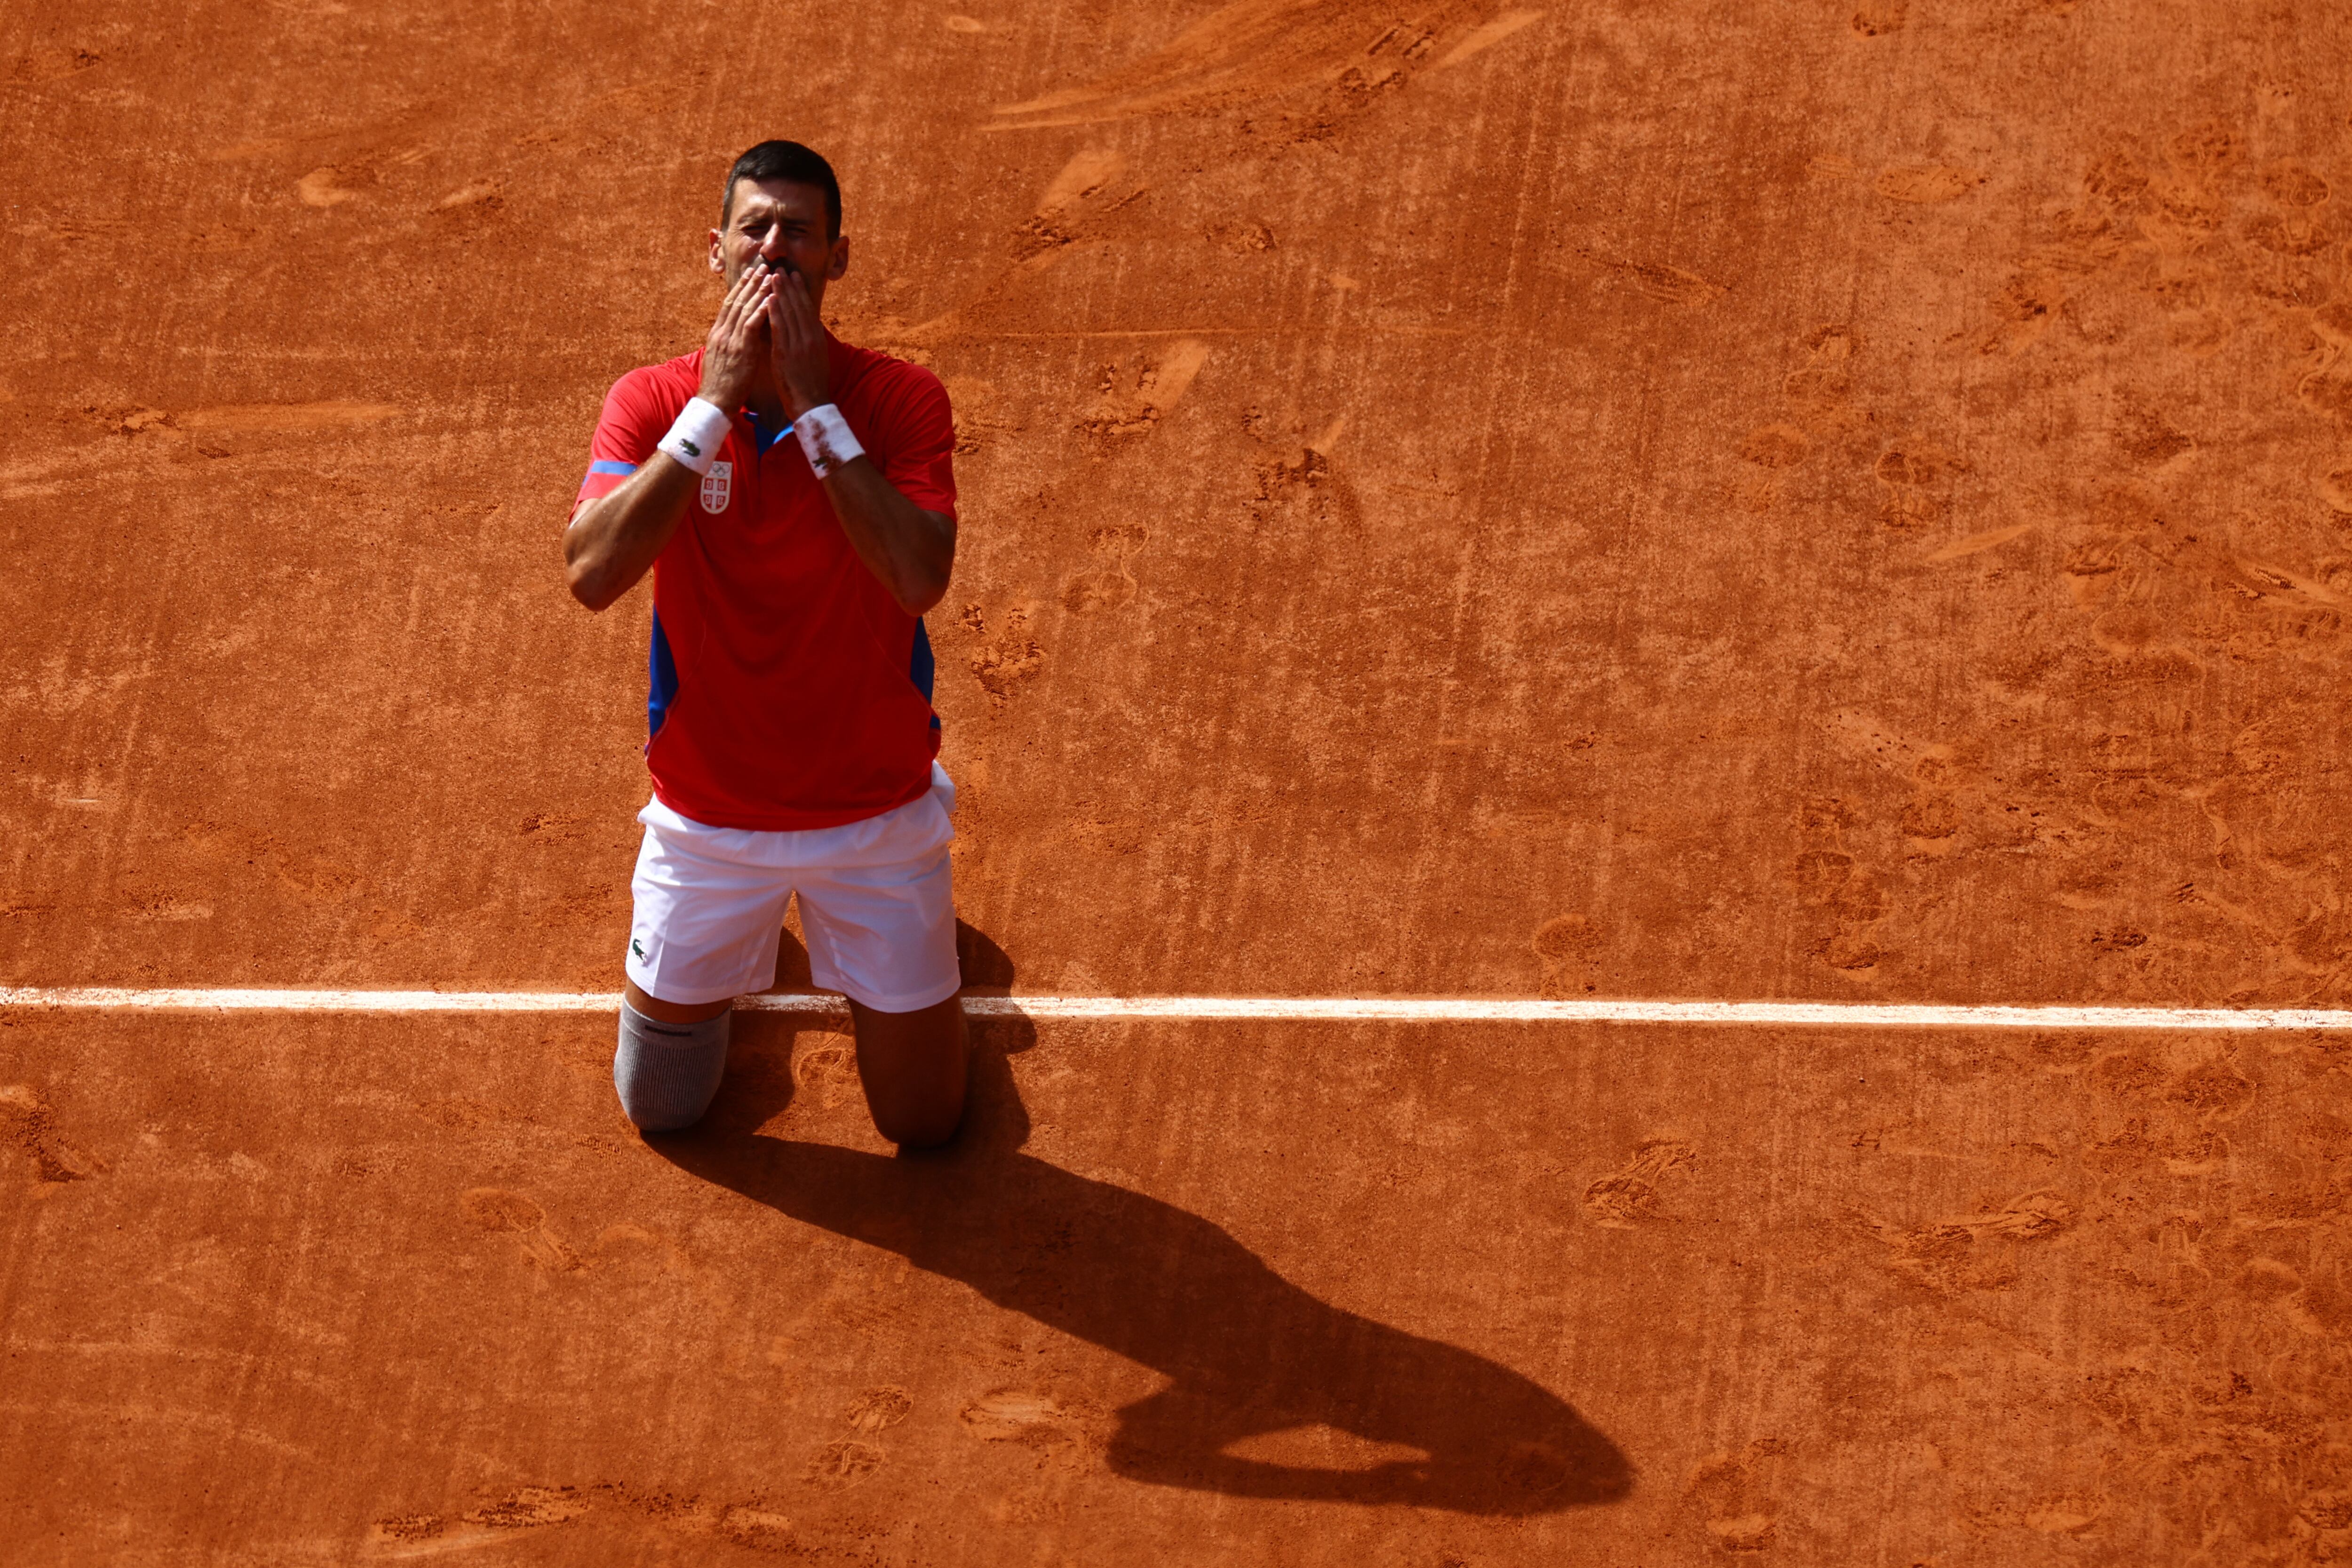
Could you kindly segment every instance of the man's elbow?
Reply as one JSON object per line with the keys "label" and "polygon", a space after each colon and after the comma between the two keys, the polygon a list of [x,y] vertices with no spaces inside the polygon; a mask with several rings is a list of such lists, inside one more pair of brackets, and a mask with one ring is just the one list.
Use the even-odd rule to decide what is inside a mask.
{"label": "man's elbow", "polygon": [[566,528],[563,550],[566,588],[575,601],[592,612],[601,612],[617,599],[627,584],[613,585],[609,561],[599,548],[595,534],[583,527],[604,504],[606,497],[583,500],[576,505]]}
{"label": "man's elbow", "polygon": [[893,596],[907,614],[919,617],[936,606],[945,597],[952,572],[954,557],[955,524],[951,518],[927,511],[921,515],[939,531],[939,537],[899,563],[898,581],[891,585]]}
{"label": "man's elbow", "polygon": [[610,605],[619,596],[613,592],[604,574],[601,573],[588,561],[575,560],[566,563],[566,585],[573,599],[592,613],[600,612]]}
{"label": "man's elbow", "polygon": [[894,590],[894,596],[905,613],[919,617],[928,613],[944,599],[949,584],[948,575],[944,573],[926,577],[918,582],[903,584]]}

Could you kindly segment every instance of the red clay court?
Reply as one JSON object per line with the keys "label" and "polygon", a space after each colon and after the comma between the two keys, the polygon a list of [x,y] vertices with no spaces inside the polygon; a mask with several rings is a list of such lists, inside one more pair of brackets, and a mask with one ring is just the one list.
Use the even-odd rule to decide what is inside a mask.
{"label": "red clay court", "polygon": [[[2352,426],[2352,31],[2340,6],[2115,0],[1776,0],[1528,8],[1293,0],[961,7],[75,6],[34,0],[0,21],[0,284],[5,872],[0,896],[0,1562],[33,1564],[658,1563],[2279,1564],[2352,1561],[2352,910],[2345,898]],[[841,1015],[788,995],[740,1020],[730,1080],[703,1131],[649,1143],[616,1107],[609,1069],[642,769],[646,598],[591,618],[564,595],[558,542],[605,387],[701,340],[718,296],[700,257],[729,160],[774,134],[819,147],[841,171],[856,260],[827,301],[840,336],[932,367],[956,402],[963,542],[935,643],[980,1097],[955,1150],[898,1160],[866,1122]]]}

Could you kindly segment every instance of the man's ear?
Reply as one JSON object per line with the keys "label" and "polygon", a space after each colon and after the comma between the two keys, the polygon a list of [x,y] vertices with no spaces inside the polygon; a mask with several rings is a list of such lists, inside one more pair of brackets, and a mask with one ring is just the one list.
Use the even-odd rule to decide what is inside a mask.
{"label": "man's ear", "polygon": [[724,270],[723,234],[719,229],[709,230],[709,264],[710,271],[723,276]]}
{"label": "man's ear", "polygon": [[839,236],[834,242],[832,254],[825,274],[828,280],[836,280],[843,277],[848,267],[850,251],[848,236]]}

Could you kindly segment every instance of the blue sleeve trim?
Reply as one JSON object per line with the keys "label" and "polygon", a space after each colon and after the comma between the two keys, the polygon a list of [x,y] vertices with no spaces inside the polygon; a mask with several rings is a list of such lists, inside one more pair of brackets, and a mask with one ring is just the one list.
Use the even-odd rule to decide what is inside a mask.
{"label": "blue sleeve trim", "polygon": [[637,464],[602,459],[592,461],[587,471],[592,475],[629,475],[636,471]]}

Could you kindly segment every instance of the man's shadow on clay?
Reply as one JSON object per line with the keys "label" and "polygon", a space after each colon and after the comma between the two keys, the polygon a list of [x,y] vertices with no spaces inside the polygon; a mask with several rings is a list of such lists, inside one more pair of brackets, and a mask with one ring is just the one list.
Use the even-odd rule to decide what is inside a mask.
{"label": "man's shadow on clay", "polygon": [[[791,1100],[788,1025],[782,1049],[753,1061],[741,1048],[711,1113],[697,1130],[648,1142],[681,1168],[804,1222],[904,1257],[915,1266],[964,1283],[994,1302],[1163,1373],[1170,1386],[1120,1410],[1107,1457],[1111,1470],[1134,1480],[1251,1497],[1417,1505],[1485,1515],[1527,1515],[1617,1500],[1631,1489],[1631,1468],[1620,1450],[1550,1392],[1496,1363],[1326,1304],[1280,1277],[1218,1226],[1160,1200],[1066,1171],[1020,1152],[1030,1129],[1007,1059],[1035,1042],[1026,1018],[973,1020],[972,1091],[959,1142],[941,1152],[893,1157],[755,1133]],[[1394,1459],[1366,1468],[1306,1468],[1228,1453],[1243,1438],[1319,1423],[1373,1442],[1420,1450],[1426,1459]],[[1013,967],[992,941],[959,922],[967,992],[1005,991]],[[1333,1237],[1349,1247],[1375,1239]]]}

